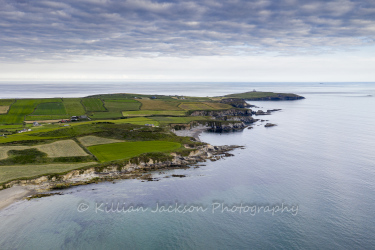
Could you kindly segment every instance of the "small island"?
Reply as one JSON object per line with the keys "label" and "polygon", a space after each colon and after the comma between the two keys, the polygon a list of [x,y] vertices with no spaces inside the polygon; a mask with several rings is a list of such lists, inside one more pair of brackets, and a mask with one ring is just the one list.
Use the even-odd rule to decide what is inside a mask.
{"label": "small island", "polygon": [[232,155],[228,152],[240,146],[213,146],[200,141],[198,137],[199,132],[205,130],[216,132],[224,132],[244,129],[258,120],[253,117],[257,113],[249,109],[250,105],[245,100],[296,100],[305,98],[294,94],[283,94],[267,92],[249,92],[217,97],[200,97],[132,94],[126,93],[97,95],[80,98],[16,99],[0,99],[0,190],[9,188],[15,185],[38,187],[38,191],[54,190],[79,185],[120,178],[149,178],[148,172],[158,169],[182,168],[210,160],[214,161]]}

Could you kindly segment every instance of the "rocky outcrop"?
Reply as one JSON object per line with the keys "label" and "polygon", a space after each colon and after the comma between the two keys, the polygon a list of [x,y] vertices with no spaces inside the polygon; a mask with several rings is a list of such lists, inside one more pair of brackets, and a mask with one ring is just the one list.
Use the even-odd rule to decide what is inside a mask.
{"label": "rocky outcrop", "polygon": [[268,124],[264,125],[264,127],[269,127],[278,126],[276,124],[270,123],[266,123]]}

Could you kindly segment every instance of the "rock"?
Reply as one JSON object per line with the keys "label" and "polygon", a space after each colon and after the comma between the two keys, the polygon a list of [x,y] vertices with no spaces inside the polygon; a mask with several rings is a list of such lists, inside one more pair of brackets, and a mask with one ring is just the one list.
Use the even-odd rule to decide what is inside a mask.
{"label": "rock", "polygon": [[267,113],[278,111],[283,110],[281,109],[270,109],[272,110],[267,110]]}
{"label": "rock", "polygon": [[259,115],[268,115],[271,113],[267,113],[261,110],[259,110],[254,114]]}
{"label": "rock", "polygon": [[264,127],[270,127],[277,126],[277,124],[270,123],[266,123],[268,124],[264,125]]}

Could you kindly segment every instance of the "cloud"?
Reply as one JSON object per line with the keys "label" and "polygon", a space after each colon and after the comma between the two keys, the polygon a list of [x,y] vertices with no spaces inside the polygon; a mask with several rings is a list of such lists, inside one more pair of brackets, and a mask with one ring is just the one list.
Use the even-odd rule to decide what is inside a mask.
{"label": "cloud", "polygon": [[282,55],[309,54],[317,54],[350,49],[356,46],[374,45],[375,37],[375,2],[362,0],[334,0],[330,1],[284,0],[275,1],[257,0],[225,0],[221,1],[207,0],[178,0],[162,1],[140,0],[64,0],[54,1],[50,0],[38,1],[16,0],[12,1],[0,0],[0,31],[0,61],[47,60],[73,60],[82,56],[152,57],[165,56],[179,57],[225,55],[250,55],[262,53],[274,53]]}

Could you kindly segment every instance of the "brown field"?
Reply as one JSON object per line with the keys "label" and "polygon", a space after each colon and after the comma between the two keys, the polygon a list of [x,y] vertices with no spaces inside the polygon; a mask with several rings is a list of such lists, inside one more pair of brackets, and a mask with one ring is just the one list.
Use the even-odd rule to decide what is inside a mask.
{"label": "brown field", "polygon": [[81,145],[83,145],[87,147],[90,146],[104,144],[108,144],[113,143],[122,142],[124,141],[113,139],[111,139],[94,136],[85,136],[77,139],[83,144]]}
{"label": "brown field", "polygon": [[177,102],[168,102],[160,100],[150,100],[140,99],[142,100],[137,100],[142,103],[141,110],[181,110],[178,106],[179,103]]}
{"label": "brown field", "polygon": [[49,157],[67,157],[82,156],[86,156],[88,155],[75,141],[71,140],[63,140],[61,141],[53,142],[53,143],[35,146],[35,148],[36,148],[41,151],[46,153]]}
{"label": "brown field", "polygon": [[14,179],[21,178],[25,178],[32,177],[44,174],[56,173],[60,173],[72,170],[91,165],[98,164],[95,162],[85,162],[87,163],[67,164],[55,164],[33,165],[24,165],[0,166],[0,183],[9,181]]}
{"label": "brown field", "polygon": [[221,103],[207,102],[205,102],[203,103],[215,109],[229,109],[233,107],[227,104]]}
{"label": "brown field", "polygon": [[187,110],[208,110],[215,109],[203,103],[182,103],[178,106],[182,109]]}
{"label": "brown field", "polygon": [[11,150],[22,150],[35,148],[42,152],[46,153],[48,156],[53,158],[56,157],[67,157],[82,156],[86,156],[88,155],[75,141],[71,140],[62,140],[64,141],[59,141],[47,144],[34,146],[1,146],[0,149],[0,160],[2,159],[6,159],[8,156],[8,151]]}
{"label": "brown field", "polygon": [[4,114],[8,112],[9,106],[0,106],[0,114]]}

